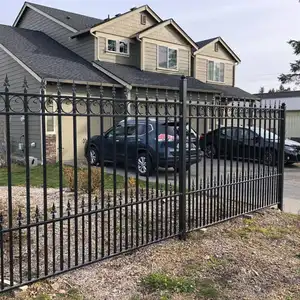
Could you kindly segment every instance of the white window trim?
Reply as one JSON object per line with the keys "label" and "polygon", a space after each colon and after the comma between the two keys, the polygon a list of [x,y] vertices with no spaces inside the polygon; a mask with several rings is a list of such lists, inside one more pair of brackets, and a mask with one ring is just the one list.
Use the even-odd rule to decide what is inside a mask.
{"label": "white window trim", "polygon": [[[122,40],[115,38],[106,38],[106,49],[105,49],[107,53],[109,53],[117,55],[126,56],[126,57],[130,56],[130,41],[126,39]],[[128,53],[123,53],[119,51],[119,43],[122,42],[126,42],[128,47]],[[108,41],[111,40],[116,41],[116,47],[117,51],[114,51],[108,50]]]}
{"label": "white window trim", "polygon": [[[225,68],[226,70],[225,65],[226,67],[225,63],[221,62],[217,62],[213,60],[208,60],[207,63],[207,82],[218,83],[225,83]],[[222,82],[221,80],[219,81],[209,79],[209,63],[212,62],[214,63],[214,67],[215,69],[215,64],[223,64],[224,66],[224,77]],[[215,74],[215,72],[212,73]]]}
{"label": "white window trim", "polygon": [[[170,71],[177,72],[178,72],[178,65],[179,61],[178,59],[179,49],[175,47],[163,45],[157,45],[157,69]],[[164,47],[168,49],[168,55],[169,53],[169,49],[174,50],[178,51],[177,52],[177,58],[176,69],[174,68],[164,68],[159,66],[159,47]],[[169,63],[168,61],[167,64]]]}
{"label": "white window trim", "polygon": [[[55,115],[51,116],[53,117],[53,131],[49,131],[48,128],[48,117],[52,117],[46,115],[45,119],[46,131],[46,135],[55,135],[56,133],[56,117]],[[54,100],[53,103],[53,114],[56,110],[56,105],[55,107],[56,102]],[[47,107],[47,102],[45,105],[45,111],[48,112]],[[48,98],[46,97],[45,97],[46,99]],[[54,96],[56,95],[51,95]]]}

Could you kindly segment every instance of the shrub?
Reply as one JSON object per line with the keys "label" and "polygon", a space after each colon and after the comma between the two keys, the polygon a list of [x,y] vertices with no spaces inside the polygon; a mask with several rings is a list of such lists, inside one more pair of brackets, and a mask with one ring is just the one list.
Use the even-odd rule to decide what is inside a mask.
{"label": "shrub", "polygon": [[[89,178],[88,168],[78,168],[77,171],[77,183],[78,191],[85,192],[89,192]],[[91,182],[90,186],[91,190],[90,191],[92,193],[99,193],[101,185],[101,169],[97,167],[91,167]],[[74,191],[75,187],[74,170],[74,168],[69,166],[63,166],[63,171],[65,182],[68,188],[72,191]]]}

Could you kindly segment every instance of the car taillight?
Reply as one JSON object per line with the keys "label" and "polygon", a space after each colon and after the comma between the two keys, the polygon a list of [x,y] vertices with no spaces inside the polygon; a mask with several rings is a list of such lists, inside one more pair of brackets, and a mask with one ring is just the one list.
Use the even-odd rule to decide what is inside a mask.
{"label": "car taillight", "polygon": [[176,140],[175,139],[175,137],[171,135],[160,134],[158,137],[158,141],[161,142],[168,141],[168,142]]}

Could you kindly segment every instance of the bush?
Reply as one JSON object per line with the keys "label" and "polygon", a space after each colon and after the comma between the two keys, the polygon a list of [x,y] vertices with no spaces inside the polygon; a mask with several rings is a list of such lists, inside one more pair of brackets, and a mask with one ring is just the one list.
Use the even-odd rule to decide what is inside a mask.
{"label": "bush", "polygon": [[[78,191],[85,192],[85,193],[89,192],[89,183],[88,168],[77,168],[77,183]],[[98,193],[100,192],[101,182],[101,169],[97,167],[91,167],[91,188],[90,192],[93,193]],[[74,168],[69,166],[63,166],[63,171],[65,182],[68,188],[72,191],[74,191],[75,186],[74,173]]]}

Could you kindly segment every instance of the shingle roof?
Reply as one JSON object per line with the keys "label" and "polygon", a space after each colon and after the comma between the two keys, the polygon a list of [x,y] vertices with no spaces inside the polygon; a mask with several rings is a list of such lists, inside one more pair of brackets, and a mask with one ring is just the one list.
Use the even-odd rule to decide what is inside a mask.
{"label": "shingle roof", "polygon": [[263,99],[270,99],[287,98],[300,97],[300,92],[299,90],[297,91],[287,91],[281,92],[271,93],[255,94],[255,97],[256,96]]}
{"label": "shingle roof", "polygon": [[216,37],[212,38],[196,42],[196,43],[199,48],[200,49],[212,42],[214,40],[218,38],[219,37]]}
{"label": "shingle roof", "polygon": [[41,5],[33,3],[27,2],[29,4],[47,14],[54,18],[75,29],[79,31],[85,29],[89,28],[96,24],[102,23],[104,21],[103,20],[96,18],[70,12],[54,8]]}
{"label": "shingle roof", "polygon": [[[147,71],[143,71],[135,67],[107,62],[99,61],[95,61],[96,64],[108,71],[129,84],[135,86],[155,87],[168,88],[179,88],[180,80],[182,75],[174,75],[152,72]],[[192,77],[187,77],[187,81],[188,89],[191,90],[205,91],[214,93],[218,93],[218,90],[213,87],[202,82]]]}
{"label": "shingle roof", "polygon": [[18,28],[4,25],[0,25],[0,43],[37,74],[41,77],[46,78],[58,78],[62,80],[74,80],[81,81],[98,82],[115,84],[116,82],[106,75],[97,70],[88,62],[76,54],[41,32]]}
{"label": "shingle roof", "polygon": [[211,87],[217,89],[222,92],[223,96],[229,98],[231,101],[231,97],[232,98],[243,100],[243,99],[250,100],[259,100],[259,98],[255,95],[249,93],[237,87],[230,86],[224,85],[209,84]]}

